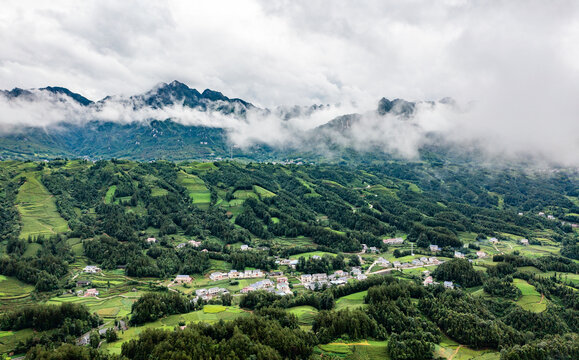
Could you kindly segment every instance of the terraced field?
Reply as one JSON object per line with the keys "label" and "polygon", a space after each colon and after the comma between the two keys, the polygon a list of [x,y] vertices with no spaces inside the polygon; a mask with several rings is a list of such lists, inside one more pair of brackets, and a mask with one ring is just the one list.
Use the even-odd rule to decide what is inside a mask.
{"label": "terraced field", "polygon": [[28,296],[34,289],[34,286],[27,284],[20,281],[13,277],[8,277],[0,274],[0,304],[4,304],[6,300],[14,300],[24,298]]}
{"label": "terraced field", "polygon": [[189,191],[189,195],[193,203],[203,209],[208,209],[211,199],[211,195],[203,180],[196,176],[181,171],[178,174],[177,182],[181,185],[185,187]]}
{"label": "terraced field", "polygon": [[20,236],[21,239],[26,239],[30,236],[47,235],[51,235],[68,230],[68,225],[65,219],[60,216],[57,210],[53,196],[48,191],[40,182],[39,177],[36,173],[25,173],[26,181],[20,188],[16,199],[18,210],[21,216],[22,230]]}

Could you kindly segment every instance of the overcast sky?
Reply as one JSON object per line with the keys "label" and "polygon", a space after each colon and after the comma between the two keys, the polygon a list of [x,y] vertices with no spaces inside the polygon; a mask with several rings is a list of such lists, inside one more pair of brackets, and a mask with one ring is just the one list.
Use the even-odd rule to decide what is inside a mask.
{"label": "overcast sky", "polygon": [[371,98],[373,103],[382,96],[415,99],[435,99],[446,96],[467,97],[504,82],[521,82],[523,90],[530,83],[539,88],[551,76],[577,79],[579,67],[579,20],[577,1],[362,1],[256,1],[106,1],[41,1],[9,0],[3,2],[0,14],[0,88],[61,85],[96,99],[112,94],[130,94],[142,92],[159,83],[177,79],[199,89],[210,88],[263,105],[329,103]]}
{"label": "overcast sky", "polygon": [[158,83],[176,79],[200,90],[211,88],[232,97],[239,97],[261,106],[324,103],[355,104],[363,109],[372,109],[381,97],[426,100],[451,96],[464,105],[473,100],[477,110],[461,121],[463,134],[504,135],[500,142],[527,149],[537,145],[559,153],[579,148],[579,100],[579,1],[460,1],[411,1],[272,0],[198,1],[46,1],[4,0],[0,13],[0,88],[62,86],[96,100],[108,95],[142,93]]}

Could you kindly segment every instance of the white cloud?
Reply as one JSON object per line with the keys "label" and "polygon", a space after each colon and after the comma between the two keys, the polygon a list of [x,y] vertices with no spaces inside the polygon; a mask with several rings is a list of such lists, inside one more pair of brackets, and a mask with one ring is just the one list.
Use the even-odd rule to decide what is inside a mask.
{"label": "white cloud", "polygon": [[[435,2],[426,0],[353,2],[344,0],[329,1],[311,0],[269,1],[263,0],[196,2],[171,0],[163,1],[53,1],[9,0],[4,2],[0,14],[0,88],[32,88],[59,84],[95,100],[113,94],[131,94],[143,92],[159,82],[177,79],[199,89],[212,88],[232,97],[239,97],[259,105],[271,107],[281,104],[354,103],[363,111],[372,109],[380,97],[426,100],[452,96],[464,104],[473,100],[477,104],[468,115],[436,115],[436,121],[458,140],[481,140],[506,151],[533,151],[572,163],[579,149],[579,102],[574,98],[579,91],[579,2],[520,0],[495,2],[454,0]],[[271,124],[271,131],[281,131],[286,124],[260,120]],[[34,121],[20,113],[9,115],[25,123]]]}

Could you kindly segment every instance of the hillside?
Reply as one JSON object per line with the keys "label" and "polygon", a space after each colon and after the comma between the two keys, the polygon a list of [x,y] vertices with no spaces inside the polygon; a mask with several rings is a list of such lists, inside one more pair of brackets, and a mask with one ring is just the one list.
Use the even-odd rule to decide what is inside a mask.
{"label": "hillside", "polygon": [[[234,326],[260,346],[243,348],[249,353],[280,357],[332,356],[403,359],[452,356],[494,358],[525,355],[544,345],[559,352],[576,350],[579,269],[578,252],[579,177],[573,172],[530,173],[453,165],[442,167],[423,162],[396,162],[353,166],[170,162],[56,160],[48,162],[0,162],[1,206],[0,351],[26,352],[38,344],[30,356],[39,356],[51,346],[73,341],[98,324],[117,329],[119,340],[104,339],[98,357],[108,352],[132,359],[153,351],[169,356],[163,345],[170,335],[185,341],[203,335],[220,352],[226,353],[237,337],[214,338],[216,333],[232,331]],[[35,337],[19,311],[31,305],[37,312],[53,312],[44,305],[83,304],[80,309],[65,309],[71,321],[81,321],[79,327],[43,328],[51,337]],[[253,332],[254,326],[270,327],[272,339]],[[215,333],[192,324],[199,321],[211,323]],[[146,346],[150,336],[159,338],[153,349]],[[188,331],[174,332],[174,327],[186,325]],[[442,286],[448,280],[455,289]],[[73,351],[65,346],[57,351]],[[99,270],[86,270],[90,264]]]}

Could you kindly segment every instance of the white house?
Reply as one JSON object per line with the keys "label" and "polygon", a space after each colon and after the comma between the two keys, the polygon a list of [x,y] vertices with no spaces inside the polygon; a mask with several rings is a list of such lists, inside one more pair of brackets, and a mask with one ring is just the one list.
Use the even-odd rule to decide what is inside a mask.
{"label": "white house", "polygon": [[82,270],[86,273],[97,273],[101,272],[101,269],[99,267],[92,265],[88,265]]}
{"label": "white house", "polygon": [[157,239],[156,241],[156,238],[152,237],[148,238],[146,240],[147,243],[156,243]]}
{"label": "white house", "polygon": [[440,251],[440,249],[438,245],[431,244],[429,247],[431,252],[436,252]]}
{"label": "white house", "polygon": [[399,237],[397,238],[383,239],[383,243],[386,244],[390,244],[388,245],[395,244],[402,244],[404,243],[404,239]]}
{"label": "white house", "polygon": [[87,289],[84,294],[85,297],[95,297],[99,295],[99,291],[93,288],[94,289]]}
{"label": "white house", "polygon": [[192,279],[189,275],[177,275],[174,281],[176,283],[182,284],[183,283],[191,283]]}
{"label": "white house", "polygon": [[529,245],[529,240],[527,239],[521,239],[520,242],[521,244],[526,246]]}
{"label": "white house", "polygon": [[210,280],[215,281],[223,280],[223,279],[227,277],[227,274],[226,274],[219,272],[215,272],[210,274]]}
{"label": "white house", "polygon": [[486,257],[486,253],[483,251],[477,251],[476,254],[478,258],[481,258]]}
{"label": "white house", "polygon": [[463,253],[456,251],[454,253],[454,257],[457,258],[463,258],[465,257]]}
{"label": "white house", "polygon": [[454,285],[452,281],[444,281],[443,286],[446,288],[453,289],[454,287]]}

